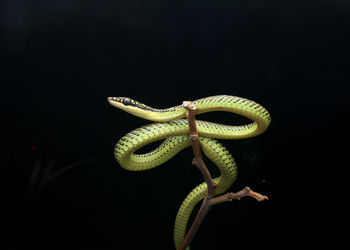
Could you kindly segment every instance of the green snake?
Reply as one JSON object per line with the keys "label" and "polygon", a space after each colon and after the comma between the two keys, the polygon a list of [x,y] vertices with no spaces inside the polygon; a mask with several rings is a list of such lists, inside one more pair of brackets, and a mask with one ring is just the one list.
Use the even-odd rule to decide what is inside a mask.
{"label": "green snake", "polygon": [[[126,97],[109,97],[108,101],[111,105],[141,118],[152,121],[157,122],[143,126],[130,132],[120,139],[115,147],[114,154],[115,158],[124,169],[135,171],[141,171],[153,168],[162,164],[174,156],[183,149],[191,145],[188,122],[185,118],[187,110],[181,105],[165,109],[156,109]],[[215,195],[223,193],[232,185],[236,178],[237,174],[236,164],[230,152],[220,143],[216,139],[240,139],[254,137],[264,132],[270,124],[271,119],[267,110],[259,104],[253,101],[240,97],[224,95],[220,95],[199,99],[192,103],[197,107],[196,114],[204,113],[214,111],[225,111],[239,114],[253,121],[249,124],[232,126],[197,120],[196,121],[201,147],[206,156],[219,168],[221,175],[213,180],[217,185],[215,191]],[[175,222],[174,231],[174,244],[178,250],[185,236],[187,224],[191,213],[196,204],[206,196],[207,184],[204,182],[193,189],[187,196],[181,205],[178,211]],[[135,153],[139,148],[159,140],[164,140],[159,147],[150,152],[142,154]]]}

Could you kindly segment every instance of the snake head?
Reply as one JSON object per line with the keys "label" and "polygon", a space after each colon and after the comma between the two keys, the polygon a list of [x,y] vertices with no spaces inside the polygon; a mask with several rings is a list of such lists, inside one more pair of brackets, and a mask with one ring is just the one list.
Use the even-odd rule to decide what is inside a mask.
{"label": "snake head", "polygon": [[127,112],[132,113],[133,108],[136,108],[137,104],[137,102],[127,97],[108,97],[108,99],[107,99],[110,104],[115,107],[123,110]]}
{"label": "snake head", "polygon": [[108,97],[108,102],[113,106],[129,113],[142,118],[147,119],[148,119],[146,110],[147,111],[151,108],[130,98],[126,97]]}
{"label": "snake head", "polygon": [[128,106],[126,105],[134,104],[135,102],[135,101],[127,97],[108,97],[107,99],[109,103],[113,106],[118,107],[116,108],[121,108],[122,105]]}

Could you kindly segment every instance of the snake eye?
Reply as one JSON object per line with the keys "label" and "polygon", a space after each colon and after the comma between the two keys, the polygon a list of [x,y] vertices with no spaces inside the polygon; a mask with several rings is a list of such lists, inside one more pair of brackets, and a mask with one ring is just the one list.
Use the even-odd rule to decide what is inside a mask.
{"label": "snake eye", "polygon": [[125,105],[129,105],[131,102],[129,98],[124,98],[123,101],[124,106]]}

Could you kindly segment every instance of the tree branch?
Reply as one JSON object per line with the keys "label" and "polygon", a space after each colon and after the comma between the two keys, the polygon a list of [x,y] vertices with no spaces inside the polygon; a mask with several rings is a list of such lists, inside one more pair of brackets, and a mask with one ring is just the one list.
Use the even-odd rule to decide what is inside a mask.
{"label": "tree branch", "polygon": [[249,196],[261,201],[269,198],[268,197],[253,191],[248,187],[246,187],[242,190],[236,193],[231,192],[215,197],[215,189],[217,185],[213,180],[209,171],[204,162],[202,158],[201,151],[200,140],[197,129],[195,119],[195,113],[197,109],[193,103],[189,101],[183,101],[183,107],[187,109],[186,117],[187,117],[194,156],[192,163],[199,169],[208,187],[207,196],[204,198],[200,208],[196,216],[179,249],[180,250],[184,250],[190,244],[192,240],[199,228],[203,220],[212,206],[213,205],[229,201],[236,200],[240,200],[242,197]]}

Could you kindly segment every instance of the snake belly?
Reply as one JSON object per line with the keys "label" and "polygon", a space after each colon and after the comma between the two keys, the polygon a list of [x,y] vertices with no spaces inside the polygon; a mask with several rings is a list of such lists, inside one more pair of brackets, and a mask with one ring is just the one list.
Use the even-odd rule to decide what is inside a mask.
{"label": "snake belly", "polygon": [[[183,149],[192,145],[189,135],[189,127],[186,119],[180,119],[186,117],[186,109],[181,106],[177,106],[166,109],[155,109],[135,101],[128,99],[127,108],[120,103],[125,103],[125,97],[119,98],[109,99],[111,104],[128,112],[142,118],[159,122],[146,125],[132,131],[127,134],[119,140],[115,147],[114,154],[116,159],[123,168],[133,171],[141,171],[153,168],[162,164],[170,159]],[[206,156],[220,169],[220,176],[214,179],[217,184],[215,191],[216,195],[223,193],[232,185],[236,178],[237,174],[236,164],[230,152],[219,142],[215,139],[242,139],[256,136],[264,132],[267,128],[271,120],[270,116],[266,109],[259,104],[244,98],[233,96],[222,95],[204,98],[192,102],[197,106],[196,114],[204,113],[214,111],[224,111],[239,114],[253,121],[252,123],[236,126],[220,124],[197,120],[196,121],[201,147]],[[207,186],[205,181],[192,190],[187,196],[179,208],[176,218],[174,228],[174,241],[176,249],[179,248],[185,236],[189,218],[193,209],[197,203],[205,197]],[[164,140],[159,147],[147,153],[140,154],[134,152],[146,145],[159,140]],[[113,101],[118,102],[114,105]]]}

